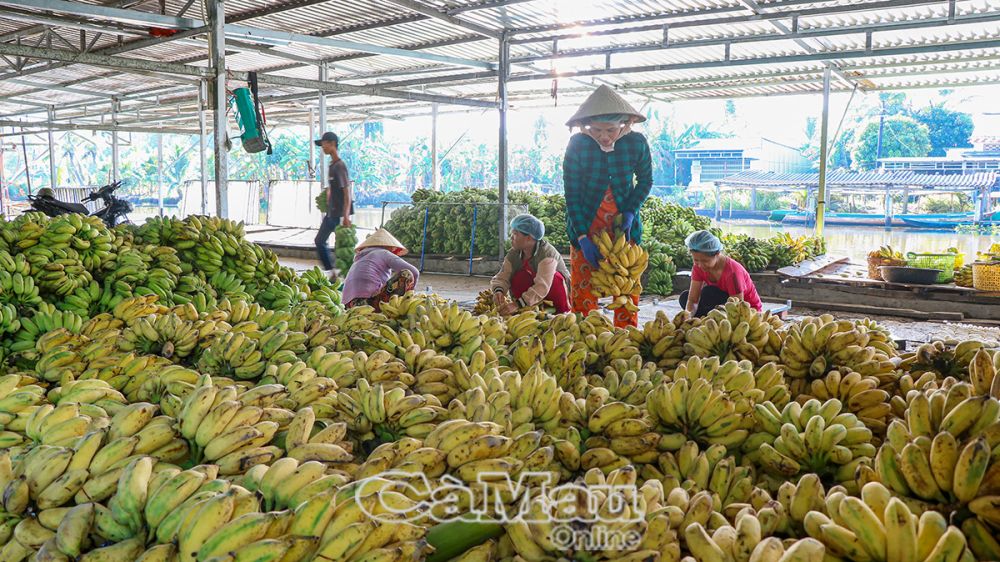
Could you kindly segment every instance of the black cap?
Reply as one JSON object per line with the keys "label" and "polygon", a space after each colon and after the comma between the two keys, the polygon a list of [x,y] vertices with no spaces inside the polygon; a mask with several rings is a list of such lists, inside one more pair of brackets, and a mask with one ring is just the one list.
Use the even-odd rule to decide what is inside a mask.
{"label": "black cap", "polygon": [[339,146],[339,138],[335,133],[331,132],[325,132],[320,139],[314,141],[316,146],[321,146],[323,141],[329,141]]}

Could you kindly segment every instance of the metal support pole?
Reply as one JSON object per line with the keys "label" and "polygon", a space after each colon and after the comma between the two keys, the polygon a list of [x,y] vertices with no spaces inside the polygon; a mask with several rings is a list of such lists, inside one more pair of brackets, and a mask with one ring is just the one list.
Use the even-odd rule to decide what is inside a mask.
{"label": "metal support pole", "polygon": [[[54,189],[57,187],[56,168],[55,146],[54,139],[53,130],[50,126],[48,129],[48,152],[50,175],[50,187]],[[54,109],[51,105],[48,110],[48,124],[51,125],[55,119]]]}
{"label": "metal support pole", "polygon": [[[320,136],[326,132],[327,122],[327,115],[326,96],[324,92],[320,91],[318,97],[318,106],[319,104],[318,117],[319,120],[318,129]],[[320,150],[318,170],[321,191],[327,189],[328,184],[326,158],[324,153]],[[319,64],[319,80],[325,83],[328,79],[328,70],[326,64]]]}
{"label": "metal support pole", "polygon": [[829,105],[831,70],[828,65],[824,70],[823,77],[823,98],[820,143],[820,150],[818,195],[816,205],[816,219],[815,232],[816,236],[823,236],[823,232],[827,192],[826,187],[827,180],[828,140]]}
{"label": "metal support pole", "polygon": [[473,257],[474,253],[476,228],[477,224],[478,207],[474,204],[473,209],[472,224],[470,236],[469,261],[469,276],[473,276]]}
{"label": "metal support pole", "polygon": [[199,138],[199,160],[201,199],[201,206],[200,211],[202,215],[207,215],[208,183],[207,161],[206,154],[206,143],[205,94],[206,82],[199,82],[198,91]]}
{"label": "metal support pole", "polygon": [[159,133],[157,136],[157,182],[158,204],[158,213],[161,218],[164,213],[164,197],[162,172],[163,162],[163,145],[162,140],[163,134]]}
{"label": "metal support pole", "polygon": [[[117,182],[119,179],[119,144],[118,131],[114,129],[111,133],[112,147],[112,182]],[[117,129],[118,123],[118,112],[120,108],[120,102],[117,97],[112,100],[112,123]]]}
{"label": "metal support pole", "polygon": [[309,179],[313,178],[316,164],[315,155],[315,140],[317,137],[315,133],[315,113],[313,108],[309,108],[308,121],[308,128],[309,132],[308,143],[309,156],[307,168],[305,176]]}
{"label": "metal support pole", "polygon": [[225,16],[223,0],[208,0],[208,14],[211,26],[210,52],[212,73],[211,77],[213,89],[212,94],[214,146],[215,159],[216,215],[223,218],[228,218],[228,153],[226,149],[227,133],[227,103],[225,53]]}
{"label": "metal support pole", "polygon": [[27,184],[28,196],[33,195],[31,180],[30,164],[29,163],[25,139],[24,135],[22,133],[21,137],[21,141],[22,153],[24,158],[25,168],[25,175]]}
{"label": "metal support pole", "polygon": [[507,167],[508,163],[507,144],[507,120],[508,102],[507,81],[510,69],[510,56],[509,39],[506,31],[500,39],[498,74],[499,128],[498,145],[499,222],[499,242],[498,259],[502,261],[505,254],[505,246],[507,238],[507,204],[508,200],[507,187]]}
{"label": "metal support pole", "polygon": [[435,192],[440,189],[439,180],[438,142],[437,138],[438,122],[438,103],[433,103],[432,108],[431,117],[432,121],[431,125],[431,154],[432,176],[432,188]]}

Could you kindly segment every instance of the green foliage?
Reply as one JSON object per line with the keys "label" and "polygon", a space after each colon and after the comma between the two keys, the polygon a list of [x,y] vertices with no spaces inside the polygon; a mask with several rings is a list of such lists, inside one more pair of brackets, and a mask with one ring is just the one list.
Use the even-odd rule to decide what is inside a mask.
{"label": "green foliage", "polygon": [[[923,124],[910,117],[902,116],[891,116],[884,119],[884,129],[882,139],[881,157],[920,157],[925,156],[930,152],[931,146],[928,128]],[[878,140],[879,120],[876,118],[869,121],[867,125],[860,134],[852,152],[852,158],[855,165],[862,169],[872,169],[877,166],[876,153]]]}
{"label": "green foliage", "polygon": [[927,107],[921,109],[912,114],[916,120],[927,126],[931,145],[929,156],[945,156],[947,148],[960,147],[971,147],[970,139],[975,128],[970,114],[945,108],[943,105],[932,104]]}
{"label": "green foliage", "polygon": [[971,212],[973,209],[973,201],[967,194],[952,194],[950,195],[930,196],[922,198],[921,206],[926,213],[952,213]]}

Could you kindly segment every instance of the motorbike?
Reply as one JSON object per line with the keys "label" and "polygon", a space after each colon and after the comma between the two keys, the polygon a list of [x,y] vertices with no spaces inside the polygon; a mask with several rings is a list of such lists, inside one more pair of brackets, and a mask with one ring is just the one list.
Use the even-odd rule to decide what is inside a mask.
{"label": "motorbike", "polygon": [[[32,210],[41,212],[48,216],[53,217],[71,213],[77,213],[98,217],[110,228],[124,222],[129,222],[128,215],[133,209],[132,205],[124,199],[117,197],[114,192],[121,186],[122,182],[119,181],[102,186],[83,198],[82,203],[63,202],[55,198],[52,190],[47,188],[40,190],[36,196],[29,196]],[[92,214],[83,203],[100,200],[104,206]]]}

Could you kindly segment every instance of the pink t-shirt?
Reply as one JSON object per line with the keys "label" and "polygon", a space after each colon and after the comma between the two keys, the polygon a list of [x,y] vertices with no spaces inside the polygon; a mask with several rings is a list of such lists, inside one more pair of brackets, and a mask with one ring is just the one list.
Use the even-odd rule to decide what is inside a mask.
{"label": "pink t-shirt", "polygon": [[743,294],[743,298],[756,310],[762,310],[761,301],[751,277],[747,270],[736,260],[726,257],[726,263],[718,282],[712,282],[707,273],[696,265],[693,266],[691,276],[692,281],[700,281],[710,286],[714,286],[732,296]]}

